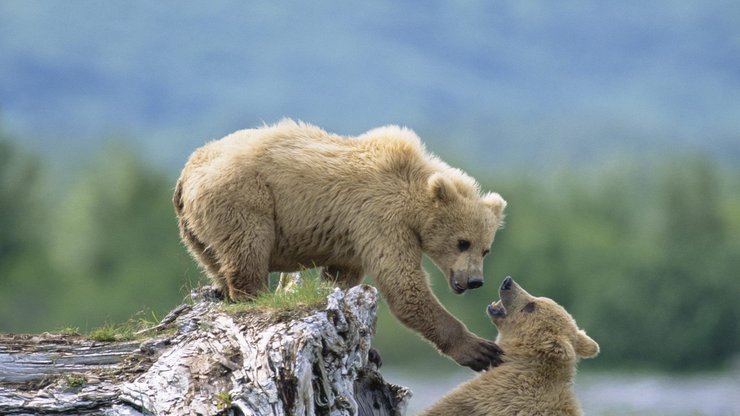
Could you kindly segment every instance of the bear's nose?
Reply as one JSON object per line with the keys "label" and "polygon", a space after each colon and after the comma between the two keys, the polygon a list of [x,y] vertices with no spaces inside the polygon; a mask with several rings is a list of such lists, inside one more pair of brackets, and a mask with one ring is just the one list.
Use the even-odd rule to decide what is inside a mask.
{"label": "bear's nose", "polygon": [[475,289],[480,287],[483,286],[483,278],[481,277],[474,277],[468,280],[468,285],[467,285],[469,289]]}
{"label": "bear's nose", "polygon": [[511,289],[512,284],[513,280],[511,276],[507,276],[503,281],[500,287],[501,290],[507,290]]}

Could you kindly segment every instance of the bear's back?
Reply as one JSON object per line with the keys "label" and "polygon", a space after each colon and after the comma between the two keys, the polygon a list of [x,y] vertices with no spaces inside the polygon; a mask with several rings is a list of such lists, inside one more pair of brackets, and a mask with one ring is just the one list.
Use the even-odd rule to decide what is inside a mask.
{"label": "bear's back", "polygon": [[410,129],[394,126],[376,128],[356,137],[334,135],[310,124],[285,119],[276,124],[253,129],[240,130],[220,139],[208,143],[193,153],[183,172],[183,178],[192,177],[192,185],[201,184],[211,186],[257,175],[268,183],[276,199],[290,198],[310,202],[327,193],[356,193],[368,196],[376,194],[385,196],[399,191],[426,192],[426,180],[435,172],[441,172],[452,181],[461,195],[473,198],[478,197],[479,189],[475,180],[461,171],[451,167],[426,150],[418,136]]}
{"label": "bear's back", "polygon": [[[432,168],[437,167],[438,160],[426,153],[420,139],[411,130],[394,126],[388,126],[375,129],[356,137],[347,137],[328,133],[314,126],[289,120],[284,120],[274,126],[268,128],[265,136],[266,154],[264,161],[290,170],[311,169],[318,169],[317,174],[325,173],[335,178],[351,178],[355,175],[363,175],[365,180],[369,179],[373,176],[389,174],[407,177],[409,171],[422,170],[426,167]],[[430,161],[434,161],[435,167],[428,166]]]}

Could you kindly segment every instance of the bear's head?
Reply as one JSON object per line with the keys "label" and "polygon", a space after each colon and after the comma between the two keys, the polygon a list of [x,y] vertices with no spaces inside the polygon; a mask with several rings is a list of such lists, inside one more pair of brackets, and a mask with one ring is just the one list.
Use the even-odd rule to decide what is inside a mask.
{"label": "bear's head", "polygon": [[549,298],[531,296],[510,277],[506,277],[499,288],[500,300],[488,306],[487,313],[500,332],[496,341],[508,356],[516,356],[540,362],[552,362],[573,363],[579,358],[591,358],[599,354],[599,345],[582,330],[578,328],[575,321],[565,309]]}
{"label": "bear's head", "polygon": [[496,232],[503,224],[503,211],[507,203],[498,193],[489,193],[481,196],[474,181],[457,170],[445,173],[439,172],[429,176],[427,183],[427,197],[432,208],[419,236],[422,249],[445,275],[451,288],[458,295],[468,290],[483,286],[483,260],[490,250]]}

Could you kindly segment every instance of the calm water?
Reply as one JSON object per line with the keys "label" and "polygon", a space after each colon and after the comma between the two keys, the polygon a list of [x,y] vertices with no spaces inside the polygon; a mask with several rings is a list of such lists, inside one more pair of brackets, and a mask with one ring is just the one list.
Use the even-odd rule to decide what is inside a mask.
{"label": "calm water", "polygon": [[[683,376],[669,375],[601,374],[579,373],[576,382],[576,392],[587,415],[624,415],[717,416],[740,416],[740,370],[729,373]],[[448,391],[460,383],[469,379],[473,376],[469,371],[440,376],[433,375],[417,376],[406,373],[395,373],[385,368],[382,371],[387,381],[411,388],[414,394],[410,404],[408,415],[413,415],[437,400]]]}

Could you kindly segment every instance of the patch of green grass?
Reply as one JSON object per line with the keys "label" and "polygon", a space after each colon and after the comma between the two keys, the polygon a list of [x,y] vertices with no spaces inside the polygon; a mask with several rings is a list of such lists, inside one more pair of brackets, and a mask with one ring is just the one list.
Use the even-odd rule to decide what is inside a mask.
{"label": "patch of green grass", "polygon": [[115,342],[128,341],[144,337],[148,334],[147,330],[156,326],[159,320],[152,312],[152,320],[144,318],[145,313],[141,311],[125,322],[118,324],[107,322],[99,327],[92,330],[88,333],[88,337],[93,340],[101,342]]}
{"label": "patch of green grass", "polygon": [[131,328],[123,324],[106,323],[101,326],[92,330],[88,335],[94,341],[105,342],[126,341],[134,339],[133,332]]}
{"label": "patch of green grass", "polygon": [[66,326],[59,329],[59,333],[66,336],[70,336],[79,335],[79,328],[77,327]]}
{"label": "patch of green grass", "polygon": [[232,399],[230,393],[227,391],[222,391],[217,393],[215,397],[217,411],[222,411],[227,409],[231,407],[232,403]]}
{"label": "patch of green grass", "polygon": [[81,387],[87,383],[87,379],[84,375],[78,374],[70,374],[65,376],[65,381],[68,387],[73,388],[77,388]]}
{"label": "patch of green grass", "polygon": [[221,307],[225,312],[233,314],[243,312],[255,310],[274,311],[288,311],[315,307],[324,304],[327,296],[331,293],[335,285],[320,278],[318,270],[313,269],[301,271],[301,276],[302,284],[289,291],[270,291],[259,295],[256,299],[249,301],[233,303],[226,303]]}

